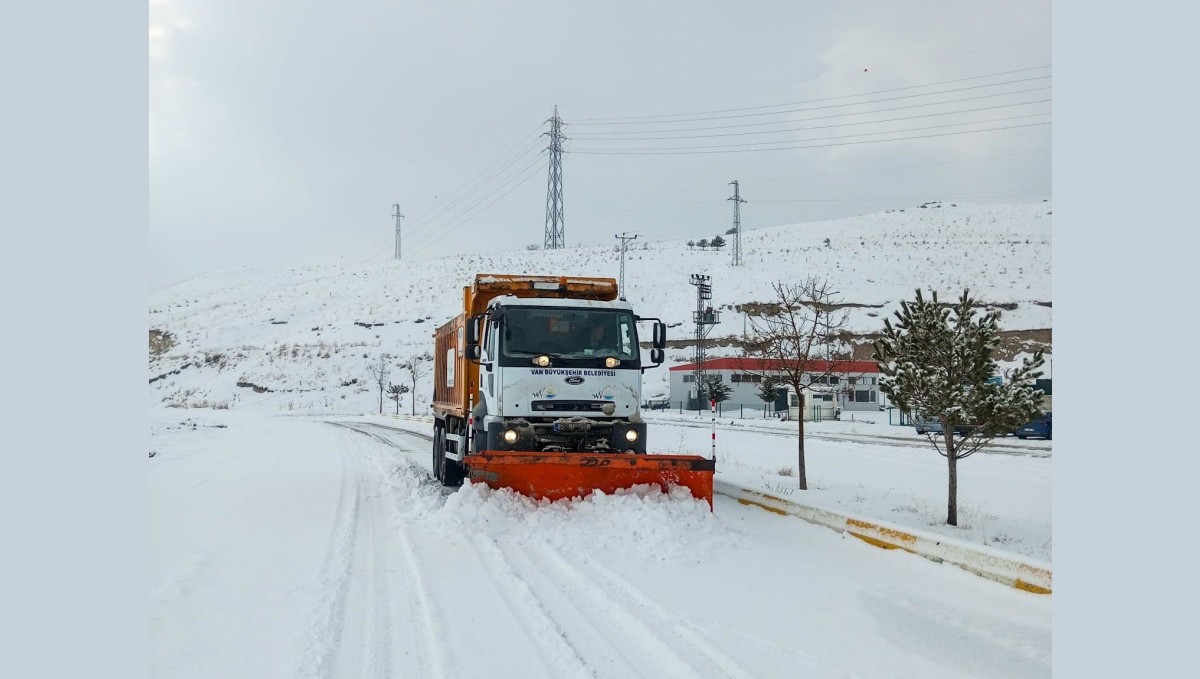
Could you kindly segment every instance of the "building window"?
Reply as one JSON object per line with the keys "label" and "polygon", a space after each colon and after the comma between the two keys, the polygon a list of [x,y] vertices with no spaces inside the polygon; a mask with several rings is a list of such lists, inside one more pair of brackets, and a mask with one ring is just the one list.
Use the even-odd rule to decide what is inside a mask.
{"label": "building window", "polygon": [[740,383],[742,380],[742,375],[734,372],[731,376],[731,382],[736,383]]}
{"label": "building window", "polygon": [[853,390],[850,395],[852,402],[865,403],[870,403],[877,402],[877,392],[873,390]]}
{"label": "building window", "polygon": [[822,376],[818,378],[813,382],[814,384],[835,385],[839,384],[839,377],[830,375]]}
{"label": "building window", "polygon": [[683,377],[683,383],[691,383],[695,381],[695,374],[684,374]]}

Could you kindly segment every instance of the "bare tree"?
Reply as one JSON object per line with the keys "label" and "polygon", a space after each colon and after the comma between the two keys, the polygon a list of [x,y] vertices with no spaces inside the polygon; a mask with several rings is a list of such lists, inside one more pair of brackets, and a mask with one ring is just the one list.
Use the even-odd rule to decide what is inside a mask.
{"label": "bare tree", "polygon": [[403,394],[408,393],[410,389],[408,385],[394,384],[390,384],[388,388],[388,399],[393,400],[396,404],[396,413],[398,416],[400,404]]}
{"label": "bare tree", "polygon": [[409,359],[400,364],[400,367],[407,372],[411,383],[412,401],[412,413],[415,417],[416,390],[418,381],[428,373],[429,365],[432,361],[432,357],[428,352]]}
{"label": "bare tree", "polygon": [[383,401],[385,388],[388,384],[388,380],[391,368],[390,363],[390,356],[387,354],[381,354],[376,361],[371,362],[368,366],[368,374],[371,380],[378,386],[380,395],[379,406],[379,413],[382,414]]}
{"label": "bare tree", "polygon": [[768,305],[763,305],[760,314],[748,316],[751,332],[746,344],[746,356],[765,359],[779,383],[790,386],[799,398],[800,415],[797,419],[798,441],[798,480],[800,489],[807,489],[805,460],[804,415],[805,403],[804,390],[819,382],[826,383],[830,375],[843,371],[849,362],[840,337],[848,321],[848,312],[840,309],[834,298],[838,295],[827,280],[811,276],[798,283],[775,282],[772,286],[776,301]]}

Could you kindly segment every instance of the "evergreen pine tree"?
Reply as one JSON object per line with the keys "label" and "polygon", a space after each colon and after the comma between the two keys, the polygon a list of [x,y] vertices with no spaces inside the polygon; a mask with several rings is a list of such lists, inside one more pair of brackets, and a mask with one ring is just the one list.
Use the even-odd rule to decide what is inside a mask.
{"label": "evergreen pine tree", "polygon": [[704,404],[714,399],[718,404],[728,400],[732,392],[732,387],[726,384],[717,377],[709,375],[705,379],[704,386],[700,393],[701,400]]}
{"label": "evergreen pine tree", "polygon": [[874,357],[880,368],[880,389],[897,407],[920,419],[940,422],[943,432],[926,434],[938,453],[947,458],[949,475],[947,524],[957,525],[957,461],[973,454],[996,436],[1004,434],[1037,417],[1042,392],[1033,386],[1044,360],[1041,349],[1008,374],[1001,385],[987,382],[998,371],[993,356],[999,346],[998,311],[976,315],[975,302],[965,290],[955,305],[939,304],[936,292],[927,301],[917,289],[915,302],[902,302],[895,326],[886,318],[883,337],[874,344]]}
{"label": "evergreen pine tree", "polygon": [[757,389],[757,397],[769,406],[775,402],[778,396],[777,391],[778,387],[782,386],[780,382],[774,375],[767,374],[762,376],[762,380]]}
{"label": "evergreen pine tree", "polygon": [[717,235],[710,241],[710,245],[714,248],[719,249],[723,247],[726,243],[725,239],[721,235]]}

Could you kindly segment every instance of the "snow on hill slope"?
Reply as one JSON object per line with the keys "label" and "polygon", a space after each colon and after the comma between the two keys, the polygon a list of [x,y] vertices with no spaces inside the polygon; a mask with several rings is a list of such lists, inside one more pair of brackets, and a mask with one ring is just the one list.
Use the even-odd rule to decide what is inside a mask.
{"label": "snow on hill slope", "polygon": [[[196,277],[150,295],[149,325],[151,332],[151,405],[246,407],[327,412],[377,411],[379,392],[365,382],[367,362],[385,352],[399,360],[431,350],[433,329],[458,313],[462,288],[477,272],[618,276],[620,255],[612,246],[590,246],[551,251],[512,251],[415,261],[300,267],[283,270],[229,270]],[[743,324],[737,305],[770,301],[770,284],[775,280],[794,281],[813,274],[828,278],[851,308],[851,330],[861,333],[873,332],[920,286],[952,299],[968,287],[985,303],[1004,306],[1000,326],[1008,331],[1051,328],[1051,203],[1010,205],[974,205],[941,203],[850,218],[757,229],[743,234],[744,267],[733,268],[728,246],[720,251],[689,249],[685,241],[636,241],[626,257],[626,296],[640,315],[659,317],[669,325],[669,338],[688,338],[696,294],[688,279],[693,272],[712,276],[714,306],[725,309],[724,322],[713,331],[712,338],[741,335]],[[647,373],[647,395],[666,384],[666,369]],[[426,404],[431,387],[427,376],[417,387],[418,411]],[[668,362],[687,360],[687,349],[668,351]],[[630,224],[613,224],[613,231],[632,229]],[[401,383],[405,377],[397,370],[390,381]],[[697,232],[696,239],[714,236]]]}

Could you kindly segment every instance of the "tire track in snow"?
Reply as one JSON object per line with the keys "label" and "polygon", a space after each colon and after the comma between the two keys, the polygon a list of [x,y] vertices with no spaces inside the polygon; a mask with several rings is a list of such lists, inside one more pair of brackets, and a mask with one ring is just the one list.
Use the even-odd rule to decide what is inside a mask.
{"label": "tire track in snow", "polygon": [[[446,661],[438,639],[443,631],[440,623],[434,616],[429,594],[422,575],[422,569],[412,545],[412,540],[402,520],[387,522],[396,539],[394,544],[404,564],[385,563],[379,565],[381,571],[401,573],[404,579],[401,586],[410,616],[405,616],[414,629],[413,641],[418,643],[416,650],[418,669],[416,676],[422,679],[442,679],[447,676]],[[330,422],[335,425],[365,435],[391,448],[397,447],[393,442],[377,433],[368,430],[369,424]],[[362,468],[363,461],[360,455],[357,460],[360,477],[377,479],[380,470],[368,470]],[[377,481],[373,496],[381,505],[383,496]]]}
{"label": "tire track in snow", "polygon": [[513,611],[513,617],[518,620],[526,636],[541,651],[540,658],[552,666],[547,668],[549,676],[579,678],[596,677],[595,672],[586,663],[578,650],[571,642],[563,628],[557,623],[523,577],[519,575],[493,538],[480,533],[473,537],[472,547],[492,582]]}
{"label": "tire track in snow", "polygon": [[422,672],[418,675],[421,679],[442,679],[447,676],[445,661],[441,653],[438,638],[443,630],[433,615],[430,600],[410,538],[402,525],[396,525],[399,542],[407,567],[400,570],[406,574],[409,587],[404,588],[408,595],[410,609],[419,621],[423,639],[423,649],[417,649]]}
{"label": "tire track in snow", "polygon": [[344,456],[341,461],[339,491],[334,521],[327,544],[326,555],[318,582],[322,591],[318,599],[317,609],[301,643],[303,647],[302,660],[297,675],[305,677],[326,677],[341,640],[343,614],[349,581],[349,572],[354,530],[357,520],[357,484],[352,484],[351,471]]}
{"label": "tire track in snow", "polygon": [[[395,533],[386,516],[378,475],[366,467],[363,440],[354,434],[376,435],[334,422],[346,432],[342,449],[342,477],[334,526],[320,582],[324,592],[304,642],[307,646],[298,676],[319,678],[342,677],[409,677],[442,679],[446,676],[432,616],[414,554],[404,532]],[[415,651],[408,663],[397,662],[404,653],[404,641]],[[392,597],[395,590],[405,592],[401,600]]]}
{"label": "tire track in snow", "polygon": [[625,602],[627,606],[642,610],[656,620],[660,628],[672,630],[678,639],[694,653],[694,657],[703,658],[720,671],[722,676],[738,679],[752,679],[752,675],[705,638],[701,632],[685,618],[672,614],[626,579],[596,561],[589,560],[582,566],[568,564],[569,559],[547,545],[543,548],[548,550],[567,567],[573,569],[579,576],[603,582],[608,586],[603,588]]}
{"label": "tire track in snow", "polygon": [[597,563],[590,562],[588,568],[580,566],[544,540],[538,547],[538,552],[551,567],[559,571],[570,581],[576,583],[593,602],[602,603],[619,618],[631,620],[637,629],[654,630],[651,634],[658,644],[671,650],[676,657],[700,660],[700,664],[688,663],[693,673],[698,676],[734,679],[753,679],[753,675],[717,648],[698,631],[679,616],[671,613],[624,579]]}
{"label": "tire track in snow", "polygon": [[655,625],[649,624],[629,607],[614,599],[611,593],[593,584],[587,576],[552,554],[552,550],[543,544],[530,550],[506,551],[509,558],[519,565],[518,571],[541,574],[541,579],[530,583],[555,618],[558,624],[572,638],[593,640],[602,639],[604,648],[597,648],[597,643],[578,644],[588,663],[607,677],[621,678],[636,676],[647,679],[663,677],[703,679],[727,675],[707,672],[688,661],[676,648],[661,636]]}

